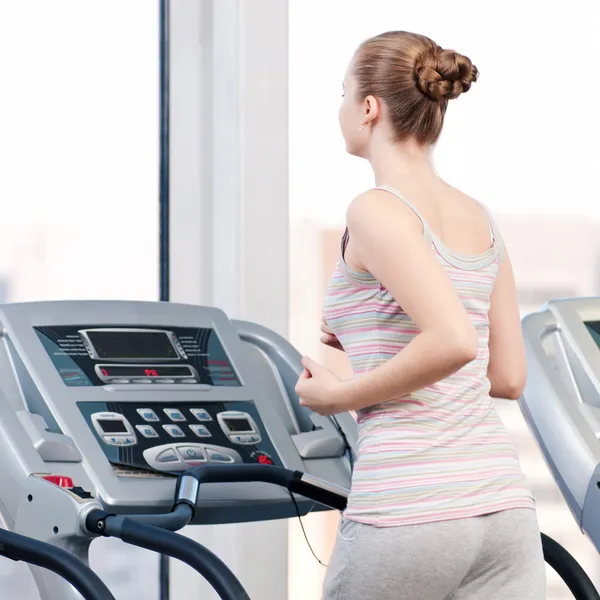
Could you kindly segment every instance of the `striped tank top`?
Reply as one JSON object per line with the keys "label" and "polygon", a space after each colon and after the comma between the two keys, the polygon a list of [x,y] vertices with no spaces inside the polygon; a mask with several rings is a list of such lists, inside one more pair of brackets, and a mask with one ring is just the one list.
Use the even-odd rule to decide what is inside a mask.
{"label": "striped tank top", "polygon": [[[394,189],[383,186],[376,189],[389,192],[408,205],[422,222],[425,237],[451,280],[476,329],[479,346],[476,359],[449,377],[403,397],[363,409],[357,413],[359,437],[351,491],[345,515],[348,519],[380,527],[415,524],[476,516],[513,508],[534,508],[534,500],[521,468],[513,441],[494,408],[487,373],[489,358],[489,308],[502,254],[502,240],[489,214],[492,243],[486,252],[473,256],[454,253],[434,234],[416,209]],[[418,333],[417,326],[382,285],[370,274],[351,270],[344,261],[344,252],[348,239],[347,229],[342,240],[340,257],[327,288],[324,316],[350,359],[355,376],[372,370],[401,351]]]}

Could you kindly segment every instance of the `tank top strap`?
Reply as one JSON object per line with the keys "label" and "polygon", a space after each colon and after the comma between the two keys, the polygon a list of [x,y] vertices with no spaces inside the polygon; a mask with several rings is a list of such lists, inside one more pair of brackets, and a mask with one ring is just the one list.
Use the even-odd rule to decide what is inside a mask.
{"label": "tank top strap", "polygon": [[502,260],[504,252],[504,243],[497,224],[490,210],[482,203],[476,200],[476,201],[486,215],[488,220],[489,226],[492,245],[496,247],[500,260]]}
{"label": "tank top strap", "polygon": [[408,207],[413,211],[420,221],[422,225],[424,237],[428,242],[432,242],[432,232],[424,218],[412,203],[411,203],[396,189],[386,185],[380,185],[372,189],[376,190],[380,190],[385,191],[393,195],[404,203]]}

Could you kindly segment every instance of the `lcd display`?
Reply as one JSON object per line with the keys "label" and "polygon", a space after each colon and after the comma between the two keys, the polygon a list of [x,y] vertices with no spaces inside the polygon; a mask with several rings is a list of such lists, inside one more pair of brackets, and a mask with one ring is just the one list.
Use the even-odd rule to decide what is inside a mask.
{"label": "lcd display", "polygon": [[244,432],[252,432],[253,430],[249,423],[247,419],[239,418],[234,419],[224,419],[224,422],[231,432],[239,433]]}
{"label": "lcd display", "polygon": [[163,365],[147,366],[107,365],[100,365],[99,369],[104,377],[176,377],[193,378],[194,374],[189,366],[161,366]]}
{"label": "lcd display", "polygon": [[121,433],[129,433],[123,421],[119,420],[98,420],[97,422],[104,432],[112,434]]}
{"label": "lcd display", "polygon": [[156,331],[131,331],[89,330],[85,333],[97,356],[101,359],[124,360],[147,359],[151,360],[170,359],[178,359],[179,357],[172,344],[166,332]]}
{"label": "lcd display", "polygon": [[584,323],[589,332],[594,340],[594,341],[600,348],[600,322],[596,321],[591,322],[586,322]]}

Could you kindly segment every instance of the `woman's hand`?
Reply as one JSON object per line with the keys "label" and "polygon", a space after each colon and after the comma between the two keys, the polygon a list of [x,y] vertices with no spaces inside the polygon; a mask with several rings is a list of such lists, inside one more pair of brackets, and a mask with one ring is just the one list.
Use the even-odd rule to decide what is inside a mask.
{"label": "woman's hand", "polygon": [[305,369],[300,376],[295,388],[295,390],[300,399],[300,404],[309,408],[315,412],[323,416],[330,416],[342,412],[346,410],[342,404],[342,387],[343,383],[335,374],[312,359],[305,357],[301,361]]}
{"label": "woman's hand", "polygon": [[333,348],[343,351],[343,347],[331,328],[328,325],[324,316],[322,316],[322,320],[320,328],[323,335],[321,336],[320,341],[324,344]]}

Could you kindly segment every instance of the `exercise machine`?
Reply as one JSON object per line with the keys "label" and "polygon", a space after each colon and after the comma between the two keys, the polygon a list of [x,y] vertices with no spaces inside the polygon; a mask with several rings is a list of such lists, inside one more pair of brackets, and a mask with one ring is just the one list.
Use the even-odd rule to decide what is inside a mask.
{"label": "exercise machine", "polygon": [[[355,421],[349,413],[324,418],[301,407],[293,389],[301,369],[299,353],[284,339],[262,326],[230,319],[219,309],[161,302],[68,301],[14,304],[1,306],[0,385],[5,397],[0,399],[0,426],[7,436],[9,452],[0,457],[0,470],[8,473],[14,483],[2,492],[0,508],[12,519],[15,528],[69,550],[85,562],[90,543],[99,535],[111,536],[186,561],[208,580],[223,600],[249,598],[234,575],[212,552],[174,532],[186,525],[232,523],[295,517],[316,510],[344,509],[358,440]],[[545,556],[568,584],[577,599],[600,599],[581,569],[561,547],[544,537]],[[43,512],[26,501],[29,495],[43,502]],[[67,590],[55,588],[55,597],[70,599]],[[48,536],[53,527],[60,529],[61,535]]]}
{"label": "exercise machine", "polygon": [[[334,420],[311,414],[294,401],[293,391],[298,365],[281,351],[286,342],[267,330],[249,323],[232,322],[219,309],[155,302],[47,302],[3,305],[0,309],[1,341],[0,350],[0,427],[8,450],[0,455],[0,467],[8,484],[2,488],[0,511],[8,529],[47,541],[68,550],[87,563],[89,546],[98,534],[119,536],[126,541],[179,558],[184,538],[162,528],[162,516],[171,510],[179,475],[192,466],[255,464],[286,466],[304,473],[304,482],[317,478],[341,489],[349,485],[351,470],[350,448],[356,444],[355,420],[348,414]],[[326,508],[299,495],[260,482],[241,485],[215,485],[202,496],[190,524],[237,522],[287,518]],[[216,557],[190,540],[190,553],[205,560],[194,564],[214,587],[235,578]],[[88,514],[107,513],[104,531],[86,528]],[[49,598],[71,598],[55,580]],[[209,579],[216,573],[224,574],[217,581]]]}
{"label": "exercise machine", "polygon": [[540,448],[557,484],[578,525],[600,552],[600,298],[553,299],[537,312],[524,317],[522,327],[526,346],[528,369],[528,379],[520,404],[523,414]]}

